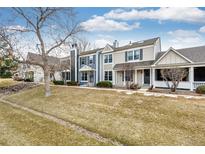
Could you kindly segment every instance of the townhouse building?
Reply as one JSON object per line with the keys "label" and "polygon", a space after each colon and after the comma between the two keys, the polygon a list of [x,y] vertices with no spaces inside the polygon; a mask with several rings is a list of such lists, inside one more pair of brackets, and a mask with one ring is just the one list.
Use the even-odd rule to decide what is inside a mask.
{"label": "townhouse building", "polygon": [[[67,59],[66,68],[60,69],[58,73],[60,73],[58,79],[66,78],[67,81],[74,81],[78,82],[82,86],[94,86],[100,81],[111,81],[114,87],[125,87],[127,83],[135,83],[143,87],[148,87],[150,86],[163,88],[167,87],[166,83],[162,78],[160,72],[161,69],[170,68],[183,68],[187,69],[188,73],[186,77],[179,84],[178,88],[183,89],[192,90],[196,89],[200,85],[205,85],[205,46],[194,47],[181,49],[175,49],[171,47],[166,51],[161,51],[161,41],[159,37],[151,38],[152,39],[143,40],[135,42],[131,42],[121,47],[116,39],[112,45],[108,44],[103,48],[99,48],[83,52],[79,52],[76,44],[73,44],[72,48],[70,51],[70,55]],[[62,58],[59,63],[59,65],[61,64]]]}

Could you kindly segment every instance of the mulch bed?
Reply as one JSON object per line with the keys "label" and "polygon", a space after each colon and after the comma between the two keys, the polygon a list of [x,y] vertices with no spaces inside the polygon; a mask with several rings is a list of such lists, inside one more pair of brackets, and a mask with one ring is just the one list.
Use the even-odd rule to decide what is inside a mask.
{"label": "mulch bed", "polygon": [[23,82],[20,83],[12,86],[4,87],[0,87],[0,94],[10,94],[18,92],[22,90],[29,89],[34,87],[38,85],[37,83]]}
{"label": "mulch bed", "polygon": [[148,92],[154,92],[158,93],[173,94],[183,95],[187,95],[191,96],[189,95],[194,96],[202,96],[202,94],[198,94],[194,92],[187,90],[176,90],[176,92],[171,92],[170,89],[164,89],[156,88],[151,89],[153,90],[148,90]]}

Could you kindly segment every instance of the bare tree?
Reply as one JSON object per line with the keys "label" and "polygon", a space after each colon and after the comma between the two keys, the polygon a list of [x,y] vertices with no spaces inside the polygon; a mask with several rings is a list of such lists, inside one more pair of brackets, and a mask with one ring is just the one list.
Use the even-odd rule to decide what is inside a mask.
{"label": "bare tree", "polygon": [[48,7],[44,8],[13,8],[14,12],[16,13],[16,17],[17,19],[25,21],[27,26],[24,28],[27,30],[21,31],[22,35],[25,34],[27,37],[29,32],[29,37],[33,36],[33,46],[35,46],[40,54],[42,59],[42,63],[35,63],[28,61],[26,61],[27,63],[37,65],[43,68],[44,74],[45,92],[45,96],[49,96],[51,95],[50,84],[50,70],[48,60],[48,56],[64,45],[66,45],[70,41],[73,36],[81,31],[81,28],[76,24],[74,19],[75,15],[72,8],[51,8]]}
{"label": "bare tree", "polygon": [[[187,69],[183,68],[172,68],[170,69],[162,69],[160,70],[161,76],[166,83],[168,88],[173,92],[175,92],[180,82],[186,77],[188,73]],[[170,86],[170,82],[171,80],[171,84]]]}
{"label": "bare tree", "polygon": [[125,81],[126,87],[128,89],[130,89],[130,86],[133,82],[133,67],[132,63],[127,63],[123,65],[124,73],[125,79],[124,77]]}
{"label": "bare tree", "polygon": [[79,46],[77,46],[79,50],[79,52],[83,52],[89,50],[91,50],[92,46],[91,44],[86,38],[82,37],[83,38],[79,38],[77,42],[77,45]]}

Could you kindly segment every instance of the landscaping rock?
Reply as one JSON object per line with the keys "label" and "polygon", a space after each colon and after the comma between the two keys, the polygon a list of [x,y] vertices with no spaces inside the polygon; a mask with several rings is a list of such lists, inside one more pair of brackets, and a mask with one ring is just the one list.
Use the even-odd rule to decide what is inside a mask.
{"label": "landscaping rock", "polygon": [[1,87],[0,90],[0,94],[9,94],[18,92],[22,90],[29,89],[33,87],[39,85],[36,83],[31,83],[25,82],[27,83],[23,82],[12,86],[5,87]]}

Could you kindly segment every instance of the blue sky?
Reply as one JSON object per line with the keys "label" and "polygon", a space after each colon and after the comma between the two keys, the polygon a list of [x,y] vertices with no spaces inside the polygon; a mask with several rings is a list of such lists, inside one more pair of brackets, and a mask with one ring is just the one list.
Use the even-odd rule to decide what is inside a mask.
{"label": "blue sky", "polygon": [[[132,41],[137,41],[151,38],[156,37],[161,37],[162,46],[162,50],[167,50],[171,46],[175,48],[182,48],[194,46],[205,45],[205,8],[149,8],[100,8],[85,8],[74,8],[77,13],[76,19],[81,25],[86,32],[81,35],[97,47],[103,47],[107,43],[112,43],[116,38],[120,43],[120,45],[124,45]],[[0,17],[2,21],[12,12],[7,9],[3,9],[1,12]],[[19,21],[19,25],[23,26],[23,22]]]}
{"label": "blue sky", "polygon": [[98,46],[102,45],[103,46],[106,42],[111,43],[115,39],[119,40],[121,46],[131,41],[135,41],[152,38],[153,37],[161,37],[162,45],[162,50],[167,50],[171,45],[175,48],[183,48],[192,46],[205,45],[205,8],[152,8],[147,8],[76,8],[77,13],[78,11],[79,20],[82,21],[82,24],[88,32],[84,35],[92,42],[96,43]]}

